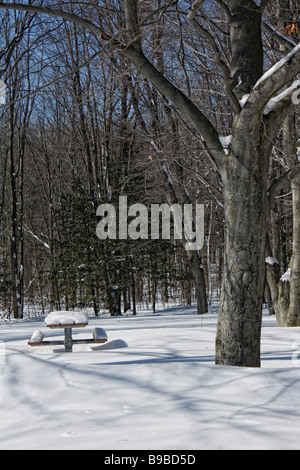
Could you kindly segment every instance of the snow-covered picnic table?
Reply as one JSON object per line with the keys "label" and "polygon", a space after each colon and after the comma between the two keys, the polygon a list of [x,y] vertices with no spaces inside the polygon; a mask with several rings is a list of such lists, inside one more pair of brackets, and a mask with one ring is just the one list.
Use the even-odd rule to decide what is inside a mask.
{"label": "snow-covered picnic table", "polygon": [[64,343],[66,352],[72,352],[72,347],[74,341],[72,337],[72,328],[80,328],[84,327],[88,325],[88,319],[84,314],[76,312],[62,311],[57,312],[53,312],[47,316],[45,320],[47,327],[52,329],[57,328],[64,328]]}
{"label": "snow-covered picnic table", "polygon": [[95,328],[93,332],[93,338],[87,339],[73,339],[72,334],[72,328],[82,328],[88,325],[88,318],[83,313],[67,311],[58,311],[50,313],[46,318],[45,322],[48,328],[54,329],[63,328],[64,330],[64,340],[52,341],[44,341],[44,334],[39,331],[35,331],[28,343],[30,346],[51,345],[65,345],[65,352],[72,352],[72,348],[73,344],[103,343],[107,341],[107,336],[105,330],[101,328]]}
{"label": "snow-covered picnic table", "polygon": [[57,312],[53,312],[48,315],[45,320],[47,327],[52,328],[78,327],[84,327],[88,325],[88,320],[86,316],[82,313],[67,311],[59,311]]}

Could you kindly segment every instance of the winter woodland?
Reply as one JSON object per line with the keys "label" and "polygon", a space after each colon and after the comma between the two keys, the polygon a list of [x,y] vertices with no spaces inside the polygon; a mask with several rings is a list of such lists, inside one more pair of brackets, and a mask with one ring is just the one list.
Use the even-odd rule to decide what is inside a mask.
{"label": "winter woodland", "polygon": [[[15,2],[0,2],[1,41],[0,60],[1,98],[0,123],[0,305],[2,318],[21,319],[43,316],[54,310],[90,309],[96,317],[107,311],[113,316],[148,308],[155,312],[158,305],[196,305],[198,315],[205,315],[213,300],[219,303],[215,358],[218,365],[260,367],[262,307],[266,305],[279,326],[300,326],[300,174],[297,154],[298,124],[297,92],[300,69],[299,3],[295,0],[221,0],[171,1],[105,0],[89,2],[34,0]],[[172,240],[100,240],[96,237],[97,207],[103,203],[117,204],[120,196],[127,196],[130,204],[205,204],[205,242],[201,251],[186,251],[183,243]]]}

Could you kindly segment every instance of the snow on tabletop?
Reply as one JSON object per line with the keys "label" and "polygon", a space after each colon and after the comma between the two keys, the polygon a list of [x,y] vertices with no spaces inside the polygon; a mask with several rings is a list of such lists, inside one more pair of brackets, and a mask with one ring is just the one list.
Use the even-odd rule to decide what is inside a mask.
{"label": "snow on tabletop", "polygon": [[47,326],[70,325],[75,324],[73,325],[82,324],[87,324],[88,322],[87,316],[82,313],[67,311],[58,311],[56,312],[52,312],[46,317],[45,321],[47,325]]}

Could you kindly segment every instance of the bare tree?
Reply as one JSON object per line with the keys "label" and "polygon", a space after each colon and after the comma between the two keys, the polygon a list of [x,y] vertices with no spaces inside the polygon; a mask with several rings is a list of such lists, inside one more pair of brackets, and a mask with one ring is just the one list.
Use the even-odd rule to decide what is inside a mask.
{"label": "bare tree", "polygon": [[[287,259],[286,246],[280,247],[280,232],[280,224],[274,222],[274,218],[278,217],[278,212],[277,210],[277,217],[271,207],[271,216],[273,216],[273,225],[276,229],[272,231],[271,238],[273,246],[267,241],[267,279],[270,290],[272,306],[279,326],[299,326],[299,320],[300,301],[299,294],[299,265],[300,261],[299,242],[299,180],[300,176],[297,166],[294,168],[298,161],[297,154],[297,136],[296,134],[298,117],[296,111],[292,112],[284,119],[281,133],[282,137],[279,142],[281,148],[279,154],[276,159],[276,152],[273,152],[277,168],[285,167],[281,172],[280,177],[275,178],[275,182],[270,188],[270,200],[272,201],[275,195],[281,190],[286,189],[291,192],[292,232],[292,253],[290,264]],[[278,30],[281,31],[283,37],[284,32],[292,29],[289,24],[292,19],[290,13],[293,4],[288,0],[279,0],[276,14],[278,21]],[[291,48],[291,44],[281,42],[280,36],[272,38],[278,45],[278,49],[286,54]],[[289,265],[288,275],[281,277],[287,270]],[[281,256],[280,251],[285,251],[284,256]],[[289,40],[293,43],[293,37]],[[286,238],[285,232],[282,237]]]}
{"label": "bare tree", "polygon": [[33,104],[33,100],[28,97],[21,103],[16,101],[20,96],[20,92],[23,87],[30,90],[31,76],[29,56],[30,42],[30,26],[33,22],[33,16],[16,12],[14,20],[11,24],[6,17],[4,33],[6,46],[1,58],[5,58],[5,67],[1,70],[7,86],[8,110],[8,132],[6,137],[9,175],[10,197],[10,265],[12,311],[14,318],[23,318],[24,280],[24,236],[23,227],[24,205],[24,177],[26,137]]}

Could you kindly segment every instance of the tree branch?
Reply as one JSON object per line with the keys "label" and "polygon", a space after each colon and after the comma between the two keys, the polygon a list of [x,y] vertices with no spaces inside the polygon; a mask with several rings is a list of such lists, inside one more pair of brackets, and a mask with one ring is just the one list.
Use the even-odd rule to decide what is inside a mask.
{"label": "tree branch", "polygon": [[174,85],[161,73],[153,65],[145,56],[142,52],[138,51],[131,47],[123,49],[122,54],[130,60],[141,72],[157,89],[160,93],[173,103],[179,112],[184,115],[201,135],[206,145],[206,147],[212,159],[217,166],[220,171],[223,161],[224,153],[223,148],[219,141],[218,134],[215,128],[202,112],[199,109],[185,94]]}
{"label": "tree branch", "polygon": [[[291,83],[300,72],[300,44],[299,44],[283,58],[267,71],[258,81],[251,92],[240,114],[242,124],[243,119],[247,121],[256,117],[260,117],[265,111],[266,106],[269,105],[273,98],[276,103],[276,94],[284,88],[287,84]],[[282,99],[286,101],[295,89],[295,81],[285,92],[281,93]],[[280,102],[279,100],[275,108],[274,104],[274,109],[280,109]]]}
{"label": "tree branch", "polygon": [[279,31],[271,25],[269,25],[265,20],[262,25],[264,30],[270,34],[274,39],[277,42],[282,46],[290,51],[291,50],[296,46],[297,46],[297,43],[290,38],[286,36]]}
{"label": "tree branch", "polygon": [[192,21],[197,13],[197,12],[203,4],[204,0],[195,0],[193,3],[187,16],[187,19],[190,21]]}
{"label": "tree branch", "polygon": [[58,17],[63,19],[74,23],[78,25],[83,26],[103,40],[108,40],[110,39],[100,28],[90,21],[83,18],[75,14],[64,11],[64,10],[42,6],[33,5],[25,4],[0,2],[0,9],[25,11],[31,13],[37,13],[49,15],[54,17]]}
{"label": "tree branch", "polygon": [[299,176],[300,172],[300,163],[297,163],[295,166],[285,173],[277,180],[271,185],[268,191],[269,197],[269,201],[270,207],[279,191],[283,188],[285,183],[289,181],[290,183],[295,177]]}
{"label": "tree branch", "polygon": [[137,0],[125,0],[124,4],[125,16],[126,27],[129,31],[133,37],[131,39],[131,43],[133,47],[138,49],[141,50],[141,43],[140,39],[139,30],[138,13]]}
{"label": "tree branch", "polygon": [[203,34],[208,41],[212,48],[214,52],[215,61],[220,67],[222,69],[225,82],[226,90],[230,99],[234,109],[237,114],[240,112],[240,105],[238,100],[236,96],[233,92],[231,87],[232,81],[230,76],[230,72],[225,61],[221,58],[221,54],[219,49],[213,37],[208,30],[207,30],[199,23],[198,23],[196,19],[191,19],[191,23],[195,29],[197,31],[201,34]]}

